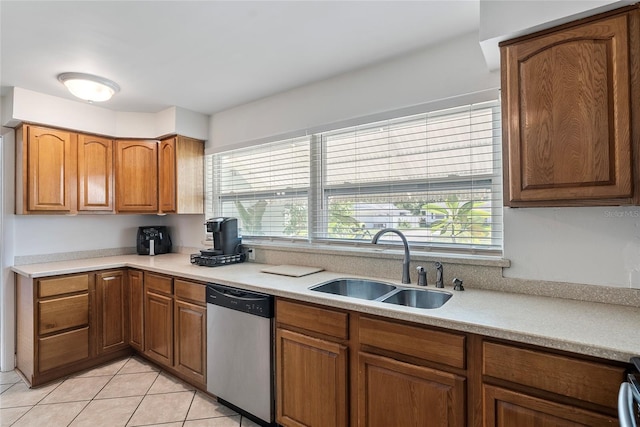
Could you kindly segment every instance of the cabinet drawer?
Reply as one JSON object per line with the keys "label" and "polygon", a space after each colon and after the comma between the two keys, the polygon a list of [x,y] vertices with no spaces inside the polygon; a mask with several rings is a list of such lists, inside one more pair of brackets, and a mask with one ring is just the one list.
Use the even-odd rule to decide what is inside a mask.
{"label": "cabinet drawer", "polygon": [[89,310],[88,294],[81,294],[72,296],[43,301],[38,302],[39,326],[38,332],[40,335],[74,327],[82,326],[88,324]]}
{"label": "cabinet drawer", "polygon": [[174,282],[175,292],[175,296],[180,299],[192,301],[201,305],[206,305],[206,285],[176,279]]}
{"label": "cabinet drawer", "polygon": [[276,319],[278,323],[302,328],[306,330],[342,339],[348,339],[348,314],[346,313],[318,307],[286,301],[278,299],[276,305]]}
{"label": "cabinet drawer", "polygon": [[85,359],[89,357],[89,327],[85,328],[55,335],[50,337],[39,339],[39,366],[38,364],[39,372],[43,372],[51,369]]}
{"label": "cabinet drawer", "polygon": [[38,296],[41,298],[88,290],[88,275],[86,274],[80,275],[63,277],[46,279],[40,279],[38,282]]}
{"label": "cabinet drawer", "polygon": [[624,378],[624,368],[607,365],[539,351],[518,348],[512,346],[489,342],[483,342],[483,374],[489,376],[528,386],[612,408],[616,408],[616,400],[619,387]]}
{"label": "cabinet drawer", "polygon": [[146,289],[155,291],[156,292],[171,295],[173,294],[173,279],[170,277],[162,276],[148,273],[144,273],[144,285]]}
{"label": "cabinet drawer", "polygon": [[360,319],[359,335],[361,344],[375,347],[427,360],[461,369],[465,369],[465,337],[461,335],[401,324],[383,320],[375,319],[364,316]]}

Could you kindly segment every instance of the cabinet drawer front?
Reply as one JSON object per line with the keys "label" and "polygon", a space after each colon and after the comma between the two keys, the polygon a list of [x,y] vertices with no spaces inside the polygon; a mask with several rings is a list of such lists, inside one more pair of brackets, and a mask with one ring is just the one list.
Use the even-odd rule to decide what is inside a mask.
{"label": "cabinet drawer front", "polygon": [[88,290],[88,275],[84,274],[80,275],[63,277],[46,279],[42,279],[38,281],[38,296],[42,298],[52,296],[75,292],[86,291]]}
{"label": "cabinet drawer front", "polygon": [[278,323],[285,324],[302,328],[306,330],[342,339],[348,339],[348,314],[328,309],[302,304],[295,303],[278,299],[276,305],[276,319]]}
{"label": "cabinet drawer front", "polygon": [[375,347],[427,360],[461,369],[465,369],[465,336],[401,324],[370,318],[363,316],[360,320],[359,336],[361,344]]}
{"label": "cabinet drawer front", "polygon": [[38,302],[39,322],[39,327],[38,332],[40,335],[79,326],[87,325],[89,318],[89,309],[88,294],[82,294],[73,296]]}
{"label": "cabinet drawer front", "polygon": [[483,342],[483,374],[489,376],[551,392],[612,408],[617,408],[617,395],[620,384],[624,378],[624,368],[576,359],[566,356],[558,355],[489,342]]}
{"label": "cabinet drawer front", "polygon": [[39,346],[39,372],[43,372],[51,369],[85,359],[89,357],[89,327],[56,335],[38,340]]}
{"label": "cabinet drawer front", "polygon": [[175,290],[175,297],[182,299],[192,301],[201,305],[206,305],[206,285],[176,279],[174,282]]}
{"label": "cabinet drawer front", "polygon": [[170,277],[162,276],[148,273],[144,273],[144,284],[145,288],[157,292],[169,295],[173,295],[173,279]]}

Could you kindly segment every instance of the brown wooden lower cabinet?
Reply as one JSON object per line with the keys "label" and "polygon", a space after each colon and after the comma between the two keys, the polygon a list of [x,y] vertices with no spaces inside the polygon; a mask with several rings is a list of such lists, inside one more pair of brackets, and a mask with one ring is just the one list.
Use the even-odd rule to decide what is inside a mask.
{"label": "brown wooden lower cabinet", "polygon": [[285,426],[334,426],[339,427],[348,425],[348,351],[346,346],[333,342],[304,335],[283,329],[278,329],[276,338],[278,359],[277,373],[278,379],[277,398],[278,422]]}
{"label": "brown wooden lower cabinet", "polygon": [[172,366],[173,362],[173,298],[168,296],[162,295],[147,291],[145,295],[145,355],[161,364]]}
{"label": "brown wooden lower cabinet", "polygon": [[457,375],[384,357],[361,352],[359,356],[359,367],[358,408],[360,425],[369,427],[406,426],[426,426],[461,427],[465,426],[465,378]]}
{"label": "brown wooden lower cabinet", "polygon": [[100,354],[126,349],[129,345],[128,335],[129,331],[128,324],[126,288],[126,274],[124,270],[113,271],[96,273],[95,285],[96,289],[97,339],[97,353]]}
{"label": "brown wooden lower cabinet", "polygon": [[605,426],[617,426],[618,422],[616,417],[603,415],[571,406],[535,397],[509,390],[484,384],[483,389],[484,413],[484,427],[571,427],[588,426],[592,427]]}
{"label": "brown wooden lower cabinet", "polygon": [[311,426],[348,425],[365,427],[412,426],[528,427],[617,426],[616,409],[617,390],[628,364],[603,360],[438,328],[278,298],[276,302],[276,352],[277,422],[284,426]]}
{"label": "brown wooden lower cabinet", "polygon": [[130,353],[123,326],[125,321],[124,310],[126,286],[122,270],[98,273],[85,273],[32,279],[17,274],[16,281],[17,308],[16,313],[17,339],[16,353],[16,367],[33,387],[78,371]]}
{"label": "brown wooden lower cabinet", "polygon": [[[174,359],[174,368],[179,371],[184,375],[202,384],[206,384],[206,306],[187,302],[176,299],[174,307],[174,346],[175,350]],[[205,287],[202,285],[193,285],[196,286]]]}
{"label": "brown wooden lower cabinet", "polygon": [[[616,425],[616,395],[628,364],[588,357],[340,309],[276,298],[276,394],[277,422],[285,427],[366,426],[433,426],[508,427],[595,426]],[[202,389],[206,389],[206,305],[204,284],[149,272],[121,269],[32,279],[17,275],[17,367],[34,386],[130,353],[132,347],[179,377]]]}
{"label": "brown wooden lower cabinet", "polygon": [[206,387],[206,289],[204,284],[179,279],[168,276],[144,272],[144,337],[139,339],[144,342],[144,355],[202,389]]}

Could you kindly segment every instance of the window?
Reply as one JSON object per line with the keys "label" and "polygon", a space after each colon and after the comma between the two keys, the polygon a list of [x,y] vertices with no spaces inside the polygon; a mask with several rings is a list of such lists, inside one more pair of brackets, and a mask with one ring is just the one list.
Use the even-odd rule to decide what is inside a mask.
{"label": "window", "polygon": [[209,209],[216,216],[238,217],[240,230],[244,236],[306,236],[307,220],[307,204],[310,182],[310,138],[299,138],[226,152],[212,156],[209,160],[208,176],[212,184],[213,202]]}
{"label": "window", "polygon": [[[395,228],[402,231],[413,246],[458,250],[500,250],[502,245],[502,195],[500,133],[500,111],[498,102],[489,102],[388,120],[212,155],[210,159],[212,192],[208,205],[213,215],[238,217],[244,237],[282,238],[318,242],[348,243],[371,240],[374,234],[384,228]],[[396,235],[386,235],[392,241]]]}

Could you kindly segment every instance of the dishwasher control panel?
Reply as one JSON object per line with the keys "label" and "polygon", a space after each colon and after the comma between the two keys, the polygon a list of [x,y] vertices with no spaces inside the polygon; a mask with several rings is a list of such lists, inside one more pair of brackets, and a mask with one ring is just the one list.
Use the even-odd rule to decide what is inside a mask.
{"label": "dishwasher control panel", "polygon": [[274,297],[270,295],[231,287],[217,284],[208,284],[206,298],[208,304],[216,305],[262,317],[269,318],[274,317]]}

